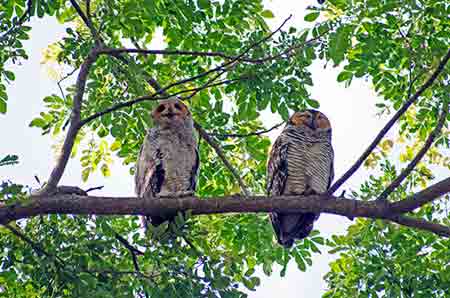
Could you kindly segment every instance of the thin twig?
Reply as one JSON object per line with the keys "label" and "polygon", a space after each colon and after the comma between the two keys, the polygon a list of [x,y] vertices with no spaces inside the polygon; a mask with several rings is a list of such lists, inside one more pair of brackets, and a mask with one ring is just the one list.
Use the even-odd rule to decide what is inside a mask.
{"label": "thin twig", "polygon": [[16,236],[31,246],[34,251],[39,255],[44,255],[48,257],[52,257],[52,255],[47,252],[38,244],[33,241],[24,234],[15,228],[8,224],[3,225]]}
{"label": "thin twig", "polygon": [[222,139],[231,138],[244,138],[252,136],[258,136],[263,134],[268,133],[278,128],[284,124],[286,123],[284,122],[282,122],[275,125],[268,129],[262,130],[257,131],[245,134],[238,134],[234,133],[230,134],[210,133],[211,136],[215,136]]}
{"label": "thin twig", "polygon": [[224,71],[219,71],[218,74],[217,74],[201,86],[196,90],[194,91],[189,95],[184,98],[185,100],[189,100],[193,98],[197,93],[204,89],[208,88],[208,86],[212,85],[214,82],[216,80],[223,75],[226,71],[227,70],[222,70]]}
{"label": "thin twig", "polygon": [[446,64],[450,58],[450,48],[447,54],[443,58],[436,69],[429,78],[413,96],[407,100],[404,104],[388,122],[378,134],[369,146],[358,160],[345,172],[343,176],[336,181],[328,191],[328,193],[332,194],[355,173],[366,159],[376,147],[385,135],[395,123],[407,110],[422,94],[423,92],[431,86],[443,70]]}
{"label": "thin twig", "polygon": [[272,55],[265,57],[254,59],[246,59],[242,61],[253,63],[256,63],[261,64],[266,62],[269,61],[278,59],[284,56],[284,55],[288,55],[287,58],[291,57],[292,55],[291,53],[296,50],[298,50],[310,45],[311,44],[320,39],[327,34],[330,30],[331,29],[329,29],[318,36],[310,39],[301,44],[297,45],[294,45],[290,47],[278,54]]}
{"label": "thin twig", "polygon": [[197,122],[194,122],[194,127],[198,130],[199,134],[215,151],[224,164],[229,170],[232,174],[238,183],[241,189],[245,196],[250,196],[250,192],[246,188],[245,184],[239,174],[234,168],[228,160],[223,152],[222,148]]}
{"label": "thin twig", "polygon": [[86,193],[96,190],[100,190],[104,188],[104,186],[100,186],[96,187],[92,187],[85,190]]}
{"label": "thin twig", "polygon": [[[251,77],[243,76],[235,79],[224,80],[219,82],[200,87],[192,88],[183,90],[170,94],[166,92],[161,92],[157,91],[154,94],[140,97],[124,102],[115,105],[111,107],[87,117],[81,121],[81,126],[83,126],[91,121],[104,115],[112,112],[126,107],[130,107],[141,102],[148,101],[153,101],[162,100],[174,97],[181,94],[199,91],[209,88],[218,86],[222,85],[226,85],[234,83],[238,81],[249,79]],[[160,85],[153,79],[148,79],[148,83],[152,85],[155,89]],[[157,93],[164,94],[163,96],[157,97]],[[186,99],[189,97],[184,97],[180,99]]]}
{"label": "thin twig", "polygon": [[150,275],[146,275],[141,272],[131,271],[123,271],[104,269],[90,269],[86,270],[82,270],[82,272],[84,272],[96,274],[100,274],[119,275],[134,275],[138,277],[147,279],[153,281],[153,278],[158,276],[158,274]]}
{"label": "thin twig", "polygon": [[240,54],[233,59],[222,64],[216,67],[192,77],[177,81],[157,90],[154,94],[147,96],[142,97],[131,101],[119,104],[103,111],[93,115],[87,118],[88,120],[83,121],[82,125],[100,116],[118,109],[125,107],[130,106],[136,103],[146,100],[158,100],[154,98],[158,95],[165,94],[168,90],[174,87],[190,82],[194,81],[209,75],[209,74],[220,71],[228,70],[226,67],[230,66],[243,57],[252,49],[262,43],[271,38],[275,34],[280,31],[285,24],[292,16],[292,15],[285,19],[281,25],[274,31],[270,34],[264,38],[253,44],[247,48]]}
{"label": "thin twig", "polygon": [[101,39],[99,36],[97,31],[95,27],[91,21],[91,19],[86,16],[79,5],[76,1],[77,0],[70,0],[71,3],[74,8],[83,21],[90,31],[96,43],[96,45],[97,47],[101,45],[102,43]]}
{"label": "thin twig", "polygon": [[116,231],[115,236],[115,238],[123,245],[129,250],[135,254],[142,255],[144,255],[144,252],[141,251],[132,245],[124,238],[119,234]]}
{"label": "thin twig", "polygon": [[428,151],[432,145],[435,139],[440,133],[443,126],[445,122],[447,114],[448,114],[449,106],[447,102],[442,103],[442,111],[440,117],[436,126],[427,139],[424,145],[421,149],[413,159],[397,178],[386,188],[378,198],[378,200],[385,200],[402,182],[413,170],[423,157]]}
{"label": "thin twig", "polygon": [[78,69],[79,68],[74,68],[73,70],[69,72],[65,75],[59,80],[58,79],[58,83],[61,83],[68,78],[74,74]]}
{"label": "thin twig", "polygon": [[65,101],[66,101],[66,97],[61,85],[58,81],[57,84],[57,85],[60,91],[61,95],[64,100]]}
{"label": "thin twig", "polygon": [[155,50],[143,49],[137,46],[134,48],[105,48],[99,51],[100,54],[106,54],[114,56],[118,54],[127,53],[133,54],[150,55],[176,55],[181,56],[204,57],[218,57],[231,60],[248,63],[261,64],[268,61],[275,60],[288,54],[295,50],[297,50],[309,45],[323,37],[329,31],[327,31],[314,38],[310,39],[299,45],[294,45],[281,52],[277,54],[259,58],[251,58],[240,56],[235,56],[220,52],[187,51],[185,50]]}

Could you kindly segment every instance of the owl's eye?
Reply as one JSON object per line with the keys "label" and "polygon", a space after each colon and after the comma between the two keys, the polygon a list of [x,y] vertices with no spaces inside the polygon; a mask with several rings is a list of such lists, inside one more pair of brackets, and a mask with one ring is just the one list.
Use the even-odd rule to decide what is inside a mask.
{"label": "owl's eye", "polygon": [[156,112],[160,113],[164,111],[165,110],[165,106],[164,105],[160,105],[156,110]]}
{"label": "owl's eye", "polygon": [[176,103],[175,102],[174,106],[176,109],[181,110],[182,110],[182,106],[180,104]]}

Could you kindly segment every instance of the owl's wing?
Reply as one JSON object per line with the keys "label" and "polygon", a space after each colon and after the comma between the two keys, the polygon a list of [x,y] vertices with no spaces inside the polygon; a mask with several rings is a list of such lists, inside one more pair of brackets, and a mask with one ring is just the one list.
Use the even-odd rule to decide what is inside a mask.
{"label": "owl's wing", "polygon": [[159,193],[164,180],[164,171],[162,163],[161,153],[158,146],[156,133],[151,129],[146,136],[143,144],[141,147],[136,166],[135,181],[135,192],[138,197],[144,197],[144,195],[149,194],[153,195]]}
{"label": "owl's wing", "polygon": [[267,168],[267,187],[266,185],[268,195],[277,196],[275,195],[280,195],[283,193],[286,183],[288,172],[287,155],[288,147],[288,143],[282,137],[278,137],[273,146],[271,151]]}
{"label": "owl's wing", "polygon": [[330,188],[332,183],[334,179],[334,152],[333,148],[330,143],[330,152],[329,157],[331,161],[330,164],[329,176],[327,189],[329,189]]}
{"label": "owl's wing", "polygon": [[196,190],[197,182],[199,171],[200,160],[199,153],[199,146],[195,147],[194,158],[195,159],[191,174],[190,189],[188,190],[194,191]]}
{"label": "owl's wing", "polygon": [[[287,153],[289,144],[281,136],[278,137],[273,146],[271,151],[267,168],[267,192],[269,196],[273,196],[282,195],[284,191],[286,184],[288,173]],[[275,234],[279,243],[282,243],[281,235],[283,234],[282,227],[282,215],[278,213],[272,212],[270,215],[270,219],[275,232]],[[286,246],[291,246],[294,240],[289,240],[289,243],[286,243]]]}

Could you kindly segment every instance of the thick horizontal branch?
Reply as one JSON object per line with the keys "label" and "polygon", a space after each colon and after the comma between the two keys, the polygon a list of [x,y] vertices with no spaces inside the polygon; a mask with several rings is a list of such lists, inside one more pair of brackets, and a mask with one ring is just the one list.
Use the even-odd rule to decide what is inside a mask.
{"label": "thick horizontal branch", "polygon": [[381,130],[369,146],[355,163],[345,172],[343,176],[336,181],[330,188],[328,191],[331,195],[333,193],[355,173],[366,159],[376,147],[378,144],[390,129],[396,122],[408,109],[422,94],[423,92],[431,86],[443,70],[445,66],[450,59],[450,48],[445,56],[444,56],[436,69],[428,79],[419,89],[412,97],[410,97]]}
{"label": "thick horizontal branch", "polygon": [[[12,221],[44,214],[86,214],[109,215],[139,215],[162,216],[190,210],[195,215],[229,213],[250,213],[273,212],[293,213],[302,212],[327,213],[350,217],[361,217],[390,220],[401,222],[399,215],[391,213],[391,204],[385,201],[363,201],[339,198],[329,195],[297,196],[287,196],[271,197],[257,196],[249,197],[229,196],[201,199],[195,197],[177,198],[161,198],[141,199],[134,197],[104,197],[69,195],[62,195],[34,197],[27,202],[0,207],[0,224],[6,224]],[[407,225],[428,230],[437,233],[433,225],[439,225],[439,235],[450,237],[450,227],[440,225],[417,220],[422,224],[416,226],[412,225],[413,219],[408,219]]]}

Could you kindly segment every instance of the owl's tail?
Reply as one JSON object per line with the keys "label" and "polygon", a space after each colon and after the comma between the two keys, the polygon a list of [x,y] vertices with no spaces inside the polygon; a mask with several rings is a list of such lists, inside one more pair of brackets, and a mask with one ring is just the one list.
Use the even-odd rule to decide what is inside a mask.
{"label": "owl's tail", "polygon": [[313,228],[314,221],[317,219],[317,215],[313,213],[285,214],[275,213],[271,213],[271,220],[277,239],[278,243],[286,248],[290,248],[293,244],[296,239],[300,240],[307,237],[311,232]]}
{"label": "owl's tail", "polygon": [[141,219],[142,225],[145,230],[147,230],[150,224],[151,225],[155,227],[156,227],[160,225],[166,221],[171,221],[175,218],[174,217],[170,217],[152,216],[142,216]]}

